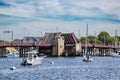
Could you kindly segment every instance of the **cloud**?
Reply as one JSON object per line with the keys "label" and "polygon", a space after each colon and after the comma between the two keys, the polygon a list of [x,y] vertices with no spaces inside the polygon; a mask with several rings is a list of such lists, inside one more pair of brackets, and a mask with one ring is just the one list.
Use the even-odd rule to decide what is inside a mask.
{"label": "cloud", "polygon": [[[114,31],[112,30],[116,29],[120,30],[120,28],[115,27],[114,25],[115,25],[119,26],[120,22],[120,4],[119,6],[120,0],[96,0],[54,0],[28,0],[1,0],[0,3],[0,28],[2,28],[1,34],[3,30],[10,29],[14,31],[16,32],[16,37],[18,35],[20,35],[22,38],[24,34],[23,33],[32,31],[30,34],[34,36],[36,35],[38,36],[39,35],[38,33],[42,31],[43,32],[52,32],[56,31],[56,27],[58,26],[60,30],[60,31],[67,32],[75,32],[76,35],[78,35],[78,29],[81,28],[82,28],[81,33],[83,36],[85,33],[86,23],[89,23],[90,28],[91,27],[89,31],[90,34],[94,34],[94,31],[101,32],[99,31],[105,30],[109,32],[112,36],[114,33]],[[19,29],[19,31],[17,33],[15,29]],[[107,27],[110,26],[112,27]]]}
{"label": "cloud", "polygon": [[71,1],[67,0],[66,1],[60,0],[38,0],[34,1],[30,0],[30,1],[19,0],[15,0],[11,1],[8,0],[4,1],[4,5],[8,5],[6,4],[12,5],[4,8],[0,8],[0,13],[3,14],[19,16],[23,17],[36,18],[41,18],[41,16],[49,15],[50,16],[55,16],[53,15],[61,16],[68,15],[72,16],[85,17],[104,17],[106,15],[113,15],[115,16],[111,16],[111,17],[119,19],[120,15],[119,16],[120,11],[119,13],[120,6],[119,5],[120,1],[118,0],[104,0],[106,1],[96,0],[98,1],[93,0],[89,1],[90,0],[69,0]]}

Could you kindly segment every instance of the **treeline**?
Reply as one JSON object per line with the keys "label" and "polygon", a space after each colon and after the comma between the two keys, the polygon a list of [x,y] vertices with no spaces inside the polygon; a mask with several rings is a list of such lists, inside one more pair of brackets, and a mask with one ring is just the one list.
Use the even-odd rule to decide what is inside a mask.
{"label": "treeline", "polygon": [[[88,38],[88,42],[92,44],[101,44],[104,45],[102,44],[109,45],[120,45],[120,36],[115,35],[117,36],[110,36],[108,32],[103,31],[101,32],[96,36],[89,35]],[[86,37],[81,37],[79,40],[80,42],[84,44],[86,41]]]}
{"label": "treeline", "polygon": [[0,40],[0,42],[6,42],[8,41]]}

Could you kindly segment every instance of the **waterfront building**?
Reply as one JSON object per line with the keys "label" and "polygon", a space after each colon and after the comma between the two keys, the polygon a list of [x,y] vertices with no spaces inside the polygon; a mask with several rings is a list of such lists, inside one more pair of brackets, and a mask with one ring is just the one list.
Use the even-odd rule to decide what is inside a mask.
{"label": "waterfront building", "polygon": [[49,56],[75,56],[80,54],[81,50],[81,45],[74,34],[75,33],[64,33],[58,32],[60,33],[45,33],[44,39],[42,43],[43,45],[46,44],[51,44],[51,47],[39,47],[39,52],[42,53],[43,53]]}

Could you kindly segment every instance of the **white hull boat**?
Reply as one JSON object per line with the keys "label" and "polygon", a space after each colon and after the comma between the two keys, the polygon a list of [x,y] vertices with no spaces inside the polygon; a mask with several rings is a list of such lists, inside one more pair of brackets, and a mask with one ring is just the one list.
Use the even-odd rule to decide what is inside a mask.
{"label": "white hull boat", "polygon": [[45,57],[38,57],[37,52],[36,51],[33,51],[25,53],[28,55],[27,58],[23,59],[23,60],[21,64],[22,65],[24,66],[29,65],[37,65],[42,64],[42,59]]}
{"label": "white hull boat", "polygon": [[91,56],[84,55],[86,56],[83,57],[83,61],[87,62],[91,62],[93,60]]}

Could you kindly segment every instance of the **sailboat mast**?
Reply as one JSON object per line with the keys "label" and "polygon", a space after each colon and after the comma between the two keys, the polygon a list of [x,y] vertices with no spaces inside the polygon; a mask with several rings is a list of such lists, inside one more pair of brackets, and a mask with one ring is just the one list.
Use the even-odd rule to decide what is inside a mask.
{"label": "sailboat mast", "polygon": [[86,41],[85,50],[85,54],[87,54],[87,50],[88,42],[88,24],[87,22],[86,33]]}

